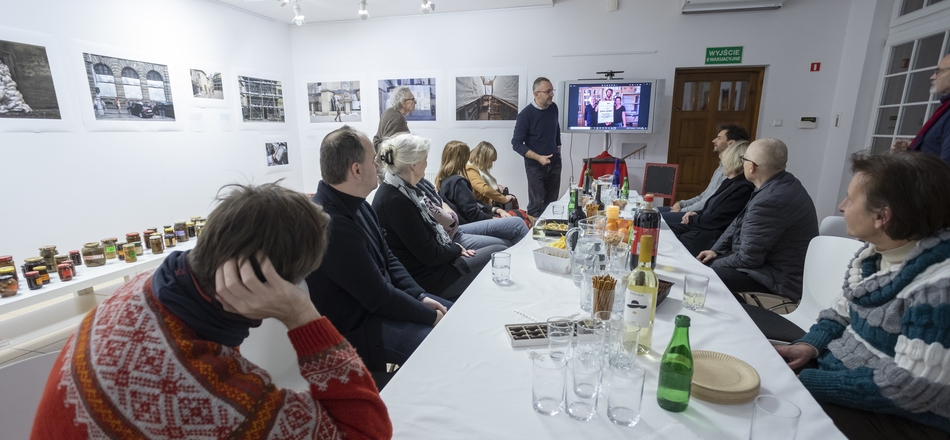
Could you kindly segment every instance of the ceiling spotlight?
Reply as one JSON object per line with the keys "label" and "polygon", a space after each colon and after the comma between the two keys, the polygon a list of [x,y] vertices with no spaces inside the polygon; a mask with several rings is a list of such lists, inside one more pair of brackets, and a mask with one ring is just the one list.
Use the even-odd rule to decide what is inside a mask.
{"label": "ceiling spotlight", "polygon": [[366,8],[367,4],[367,0],[361,0],[360,3],[360,8],[358,12],[358,14],[361,20],[365,20],[369,18],[369,14]]}
{"label": "ceiling spotlight", "polygon": [[279,1],[281,7],[286,6],[289,2],[289,0],[278,0],[278,3]]}
{"label": "ceiling spotlight", "polygon": [[421,10],[422,12],[427,14],[435,11],[435,4],[429,0],[422,0]]}
{"label": "ceiling spotlight", "polygon": [[295,15],[292,21],[292,23],[298,26],[302,26],[305,22],[305,17],[302,15],[300,7],[298,2],[294,2],[293,11]]}

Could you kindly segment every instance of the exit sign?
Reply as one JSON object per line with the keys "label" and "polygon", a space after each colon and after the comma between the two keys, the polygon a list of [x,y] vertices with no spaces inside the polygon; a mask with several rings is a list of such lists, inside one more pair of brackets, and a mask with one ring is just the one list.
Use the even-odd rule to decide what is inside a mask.
{"label": "exit sign", "polygon": [[736,47],[710,47],[706,49],[705,65],[716,64],[739,64],[742,62],[743,46],[738,46]]}

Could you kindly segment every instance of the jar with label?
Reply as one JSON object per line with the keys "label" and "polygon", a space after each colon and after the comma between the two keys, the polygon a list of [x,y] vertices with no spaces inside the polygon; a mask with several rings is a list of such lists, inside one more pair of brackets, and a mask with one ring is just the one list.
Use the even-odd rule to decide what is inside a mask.
{"label": "jar with label", "polygon": [[98,267],[106,264],[104,249],[99,242],[89,242],[84,244],[83,248],[81,251],[86,267]]}
{"label": "jar with label", "polygon": [[174,227],[174,231],[176,235],[176,238],[179,243],[183,243],[188,241],[188,237],[186,223],[187,222],[182,221],[178,222],[175,222]]}
{"label": "jar with label", "polygon": [[124,261],[125,257],[124,251],[123,247],[127,244],[123,242],[119,243],[116,243],[116,252],[117,256],[120,261]]}
{"label": "jar with label", "polygon": [[117,258],[117,253],[116,246],[117,238],[113,237],[100,240],[107,260]]}
{"label": "jar with label", "polygon": [[21,267],[24,276],[27,272],[34,271],[36,266],[40,266],[45,265],[45,260],[41,257],[30,257],[24,259],[24,263]]}
{"label": "jar with label", "polygon": [[69,257],[72,262],[74,266],[79,266],[83,265],[83,263],[81,255],[79,250],[73,250],[69,251]]}
{"label": "jar with label", "polygon": [[6,275],[10,275],[15,279],[19,282],[19,280],[15,267],[6,266],[4,267],[0,267],[0,276]]}
{"label": "jar with label", "polygon": [[186,222],[186,224],[187,234],[189,238],[195,238],[196,236],[195,226],[193,222]]}
{"label": "jar with label", "polygon": [[46,266],[41,265],[34,267],[34,271],[39,273],[38,281],[44,284],[50,284],[50,277]]}
{"label": "jar with label", "polygon": [[13,257],[8,255],[3,255],[5,256],[0,256],[0,268],[5,267],[14,267],[15,269],[15,264],[13,260]]}
{"label": "jar with label", "polygon": [[123,247],[123,252],[124,260],[128,263],[133,263],[137,261],[137,257],[138,255],[136,247],[133,243],[125,243]]}
{"label": "jar with label", "polygon": [[145,250],[151,250],[150,237],[151,235],[155,233],[155,230],[151,229],[145,229],[147,230],[143,231],[142,238],[142,243]]}
{"label": "jar with label", "polygon": [[162,235],[156,233],[151,235],[149,238],[150,243],[150,247],[153,254],[162,254],[164,250],[164,244]]}
{"label": "jar with label", "polygon": [[48,267],[55,267],[55,257],[58,253],[57,249],[55,245],[48,245],[39,247],[40,255],[44,260]]}
{"label": "jar with label", "polygon": [[19,287],[18,279],[14,278],[13,275],[0,275],[0,297],[8,297],[16,295]]}
{"label": "jar with label", "polygon": [[177,243],[176,235],[173,229],[169,227],[164,228],[164,239],[165,247],[167,248],[176,247]]}
{"label": "jar with label", "polygon": [[72,277],[74,277],[78,276],[77,270],[75,266],[73,264],[71,260],[67,260],[66,262],[62,263],[68,265],[71,271]]}
{"label": "jar with label", "polygon": [[43,285],[42,281],[41,281],[39,272],[35,271],[30,271],[25,273],[25,276],[29,290],[35,290],[40,289]]}
{"label": "jar with label", "polygon": [[60,281],[64,282],[73,280],[73,272],[71,268],[71,263],[64,263],[57,266],[57,271]]}
{"label": "jar with label", "polygon": [[142,240],[140,234],[136,232],[126,233],[126,240],[129,244],[134,246],[136,255],[141,255],[144,253]]}
{"label": "jar with label", "polygon": [[206,224],[206,219],[204,218],[200,218],[194,221],[195,225],[196,237],[200,237],[202,233],[202,231]]}
{"label": "jar with label", "polygon": [[58,267],[58,265],[63,263],[69,261],[69,255],[67,254],[59,254],[54,257],[55,264],[56,266],[54,267]]}

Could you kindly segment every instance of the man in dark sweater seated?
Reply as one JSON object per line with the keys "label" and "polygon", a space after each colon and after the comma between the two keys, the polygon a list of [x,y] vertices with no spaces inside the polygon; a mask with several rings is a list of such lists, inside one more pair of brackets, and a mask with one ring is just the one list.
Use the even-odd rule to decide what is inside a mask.
{"label": "man in dark sweater seated", "polygon": [[374,211],[365,199],[377,186],[377,163],[372,142],[363,134],[345,125],[326,136],[321,145],[320,161],[322,177],[312,201],[320,205],[331,218],[329,243],[323,265],[306,278],[312,301],[355,348],[371,371],[384,371],[386,363],[402,364],[442,318],[452,303],[427,293],[417,284],[388,247]]}

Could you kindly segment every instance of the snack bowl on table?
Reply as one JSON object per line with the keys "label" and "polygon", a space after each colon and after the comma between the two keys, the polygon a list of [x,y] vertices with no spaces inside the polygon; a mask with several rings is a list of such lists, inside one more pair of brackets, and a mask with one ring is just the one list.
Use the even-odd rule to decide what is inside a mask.
{"label": "snack bowl on table", "polygon": [[559,249],[546,246],[533,250],[534,257],[537,268],[546,271],[561,274],[565,274],[570,273],[570,255],[568,251],[564,249]]}

